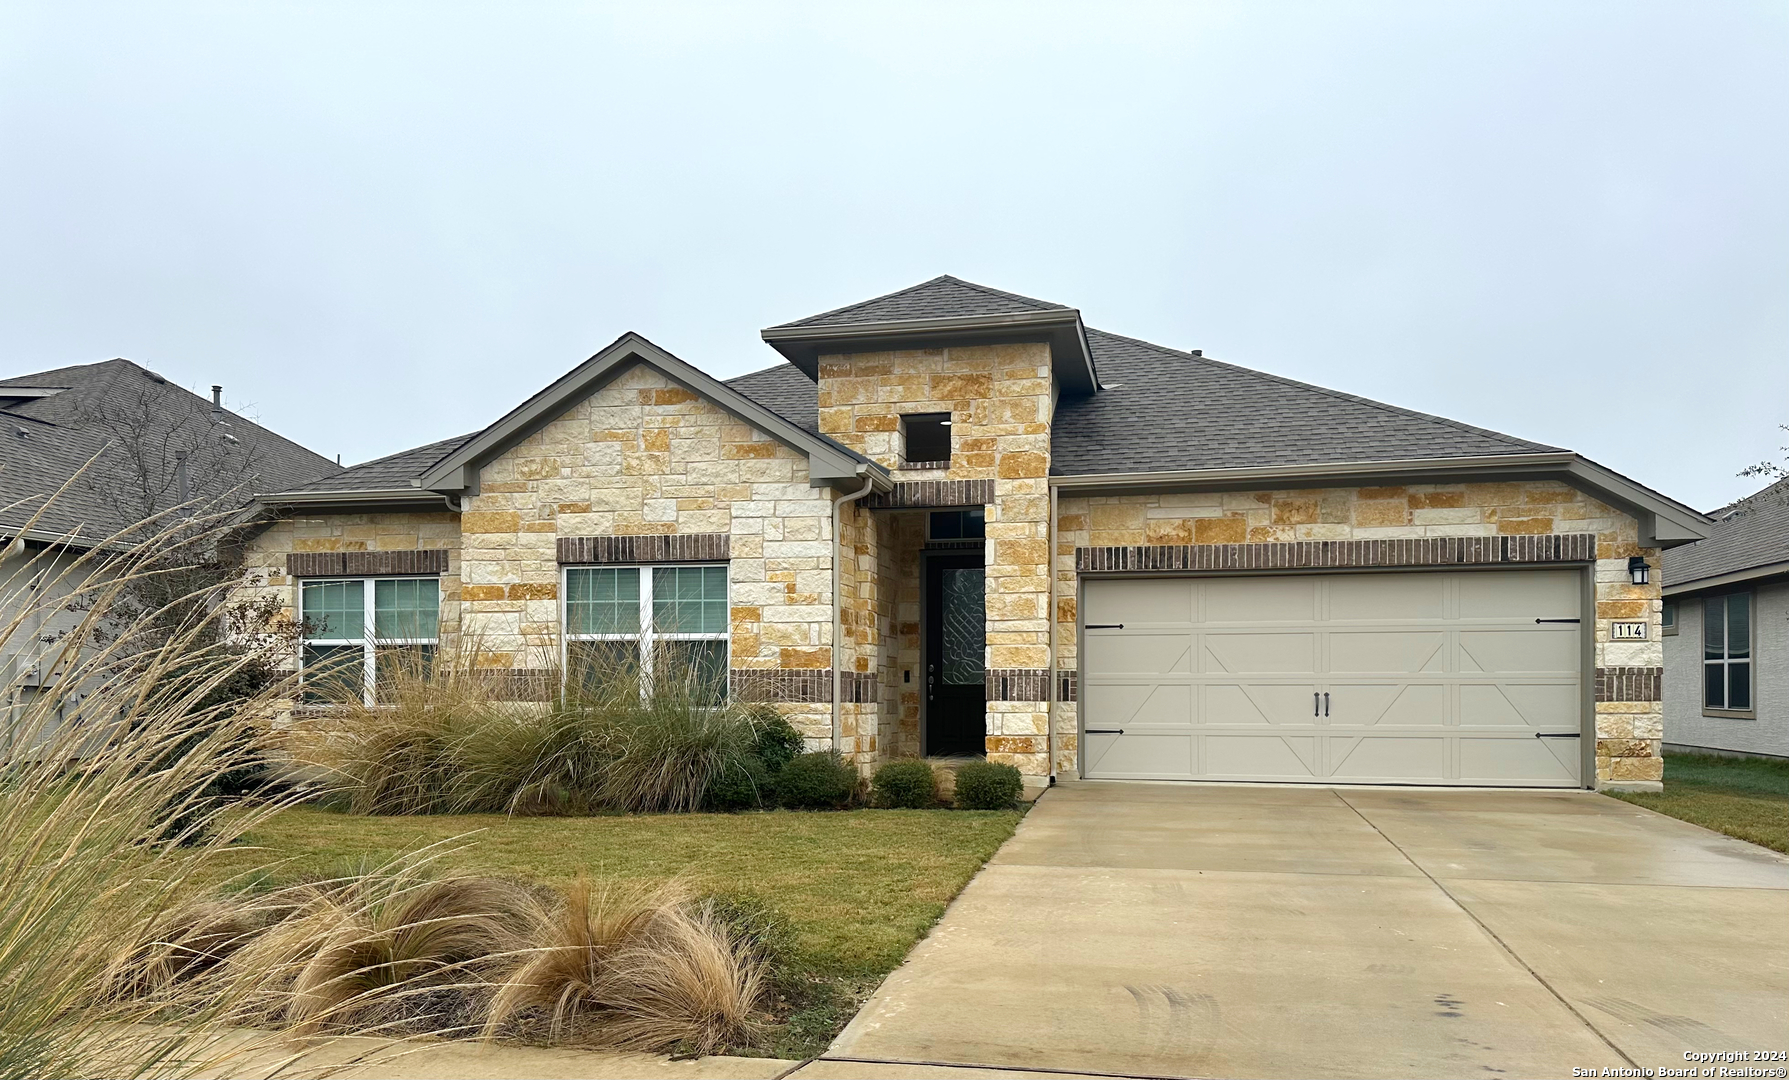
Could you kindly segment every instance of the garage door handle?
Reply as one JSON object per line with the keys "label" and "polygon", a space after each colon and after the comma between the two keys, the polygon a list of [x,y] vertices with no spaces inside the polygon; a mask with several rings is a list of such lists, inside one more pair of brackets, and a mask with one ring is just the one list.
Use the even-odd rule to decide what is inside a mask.
{"label": "garage door handle", "polygon": [[1581,733],[1574,732],[1570,733],[1546,733],[1538,732],[1534,735],[1537,739],[1546,738],[1567,738],[1574,739],[1581,738]]}
{"label": "garage door handle", "polygon": [[1119,623],[1117,624],[1086,624],[1085,629],[1123,629],[1125,624]]}
{"label": "garage door handle", "polygon": [[1085,729],[1085,734],[1111,734],[1120,735],[1124,734],[1124,729]]}
{"label": "garage door handle", "polygon": [[1534,621],[1538,624],[1547,623],[1557,623],[1578,624],[1582,621],[1578,618],[1538,618]]}
{"label": "garage door handle", "polygon": [[1317,692],[1313,692],[1313,717],[1321,716],[1321,695]]}

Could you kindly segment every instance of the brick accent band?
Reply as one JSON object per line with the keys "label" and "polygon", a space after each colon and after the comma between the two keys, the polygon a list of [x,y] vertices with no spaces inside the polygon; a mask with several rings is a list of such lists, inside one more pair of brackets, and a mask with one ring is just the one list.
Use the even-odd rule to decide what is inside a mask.
{"label": "brick accent band", "polygon": [[966,480],[936,480],[896,482],[889,493],[873,493],[862,500],[862,505],[872,508],[903,508],[973,506],[992,504],[995,498],[995,482],[992,478]]}
{"label": "brick accent band", "polygon": [[1041,702],[1049,700],[1050,680],[1048,672],[1044,669],[990,669],[985,672],[986,701],[1010,701]]}
{"label": "brick accent band", "polygon": [[[731,694],[739,700],[754,702],[829,703],[832,699],[832,669],[734,669],[730,671]],[[873,672],[843,672],[840,683],[841,699],[847,703],[873,703],[879,700],[879,673]]]}
{"label": "brick accent band", "polygon": [[448,552],[442,549],[406,550],[290,553],[286,556],[287,574],[292,577],[385,576],[445,573],[448,569]]}
{"label": "brick accent band", "polygon": [[1595,700],[1599,702],[1656,702],[1662,700],[1662,667],[1618,667],[1597,667],[1595,677]]}
{"label": "brick accent band", "polygon": [[557,559],[560,564],[620,564],[682,562],[721,562],[730,559],[730,535],[725,533],[703,534],[619,535],[557,538]]}
{"label": "brick accent band", "polygon": [[1308,541],[1238,544],[1077,547],[1076,570],[1083,572],[1187,570],[1233,570],[1474,565],[1575,562],[1593,561],[1597,555],[1595,534],[1560,534],[1335,541]]}

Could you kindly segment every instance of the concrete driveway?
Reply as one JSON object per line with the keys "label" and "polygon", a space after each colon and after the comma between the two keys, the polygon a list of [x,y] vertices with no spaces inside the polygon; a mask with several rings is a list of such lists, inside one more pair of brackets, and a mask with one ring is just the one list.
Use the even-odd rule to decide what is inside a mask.
{"label": "concrete driveway", "polygon": [[1789,858],[1592,793],[1299,788],[1080,782],[1054,788],[825,1055],[839,1075],[886,1075],[863,1062],[925,1062],[1174,1077],[1565,1077],[1575,1068],[1684,1066],[1683,1052],[1789,1048]]}

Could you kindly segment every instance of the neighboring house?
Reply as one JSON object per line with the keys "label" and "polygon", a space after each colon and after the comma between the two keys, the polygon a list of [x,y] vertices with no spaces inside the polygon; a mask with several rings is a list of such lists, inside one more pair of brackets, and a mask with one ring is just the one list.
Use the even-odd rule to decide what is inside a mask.
{"label": "neighboring house", "polygon": [[1671,749],[1711,750],[1789,758],[1789,480],[1784,480],[1714,513],[1713,533],[1705,540],[1669,551],[1664,560],[1665,738]]}
{"label": "neighboring house", "polygon": [[[833,747],[863,767],[901,755],[980,754],[1017,765],[1036,784],[1056,777],[1541,786],[1654,785],[1661,775],[1657,579],[1635,585],[1636,567],[1656,569],[1659,550],[1706,536],[1703,515],[1570,452],[1085,327],[1077,310],[945,277],[762,332],[787,362],[723,383],[630,332],[485,428],[263,497],[274,520],[252,542],[252,582],[320,630],[305,651],[311,662],[359,657],[364,693],[376,694],[378,644],[433,651],[476,640],[487,666],[548,676],[588,657],[634,656],[646,668],[697,674],[738,695],[776,700],[815,747]],[[1638,625],[1640,640],[1610,641],[1612,621]]]}
{"label": "neighboring house", "polygon": [[221,407],[221,387],[208,401],[125,359],[113,360],[0,379],[0,621],[24,620],[0,645],[0,669],[6,700],[0,703],[8,741],[19,709],[56,675],[42,660],[56,648],[56,640],[84,616],[60,602],[103,570],[104,553],[161,526],[143,522],[186,502],[238,506],[257,492],[285,489],[341,470],[339,465]]}

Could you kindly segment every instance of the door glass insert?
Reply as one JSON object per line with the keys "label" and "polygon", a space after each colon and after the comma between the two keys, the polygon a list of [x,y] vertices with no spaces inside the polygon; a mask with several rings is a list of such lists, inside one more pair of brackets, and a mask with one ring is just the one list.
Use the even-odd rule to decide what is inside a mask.
{"label": "door glass insert", "polygon": [[985,608],[983,568],[943,569],[942,586],[942,680],[947,685],[976,685],[984,682]]}

